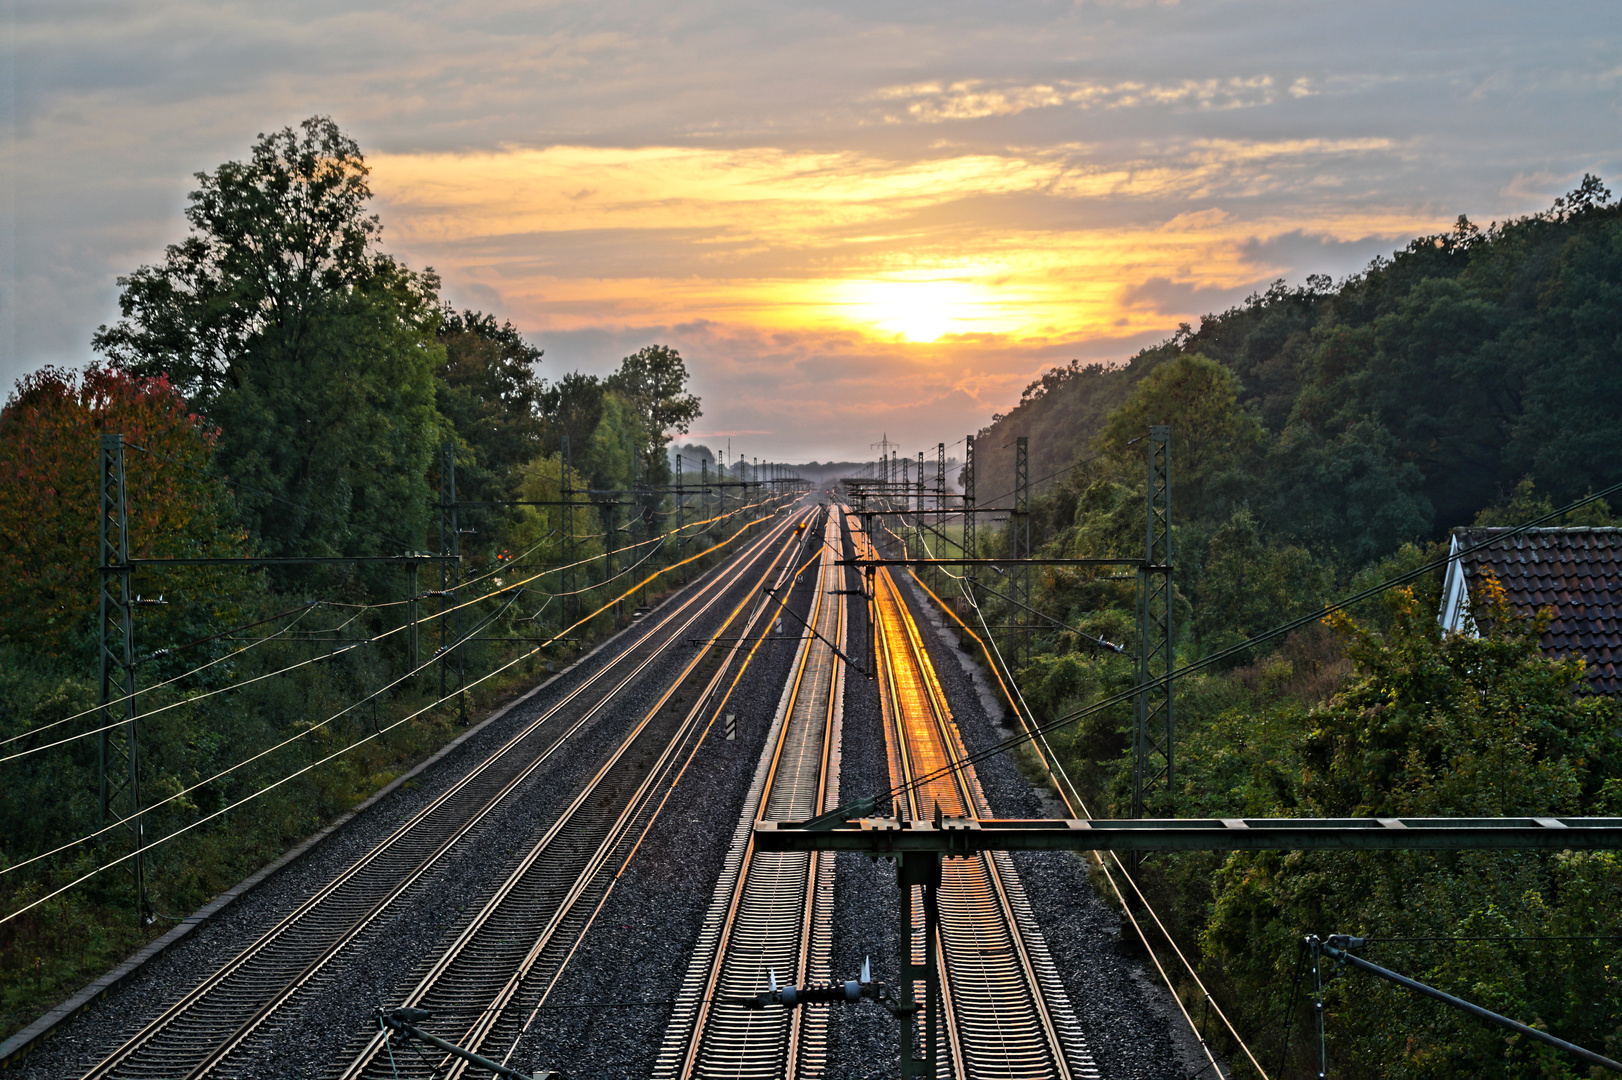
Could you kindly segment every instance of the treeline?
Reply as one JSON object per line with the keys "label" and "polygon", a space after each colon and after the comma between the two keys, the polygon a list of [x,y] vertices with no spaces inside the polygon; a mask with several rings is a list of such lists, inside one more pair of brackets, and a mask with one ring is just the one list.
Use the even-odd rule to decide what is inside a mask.
{"label": "treeline", "polygon": [[[476,710],[607,632],[665,587],[663,578],[588,622],[574,625],[656,570],[728,539],[756,512],[729,498],[726,516],[672,535],[678,516],[660,487],[671,478],[665,447],[700,414],[681,355],[656,344],[625,358],[612,376],[540,378],[541,351],[495,315],[446,307],[432,270],[415,271],[382,251],[361,150],[330,119],[260,137],[248,158],[200,175],[187,209],[188,237],[119,281],[122,318],[93,338],[105,361],[81,373],[46,368],[20,380],[0,418],[0,1038],[331,817],[364,798],[453,733]],[[436,564],[387,562],[137,570],[133,624],[149,898],[158,925],[141,927],[127,865],[129,804],[116,756],[106,824],[99,801],[98,620],[98,443],[101,433],[123,434],[131,557],[391,557],[461,549],[460,583]],[[686,522],[717,516],[717,502],[693,498]],[[453,469],[458,514],[441,513]],[[124,746],[124,726],[108,731],[113,752]],[[590,500],[587,488],[624,493]]]}
{"label": "treeline", "polygon": [[[1622,206],[1592,177],[1547,212],[1480,229],[1463,219],[1447,234],[1423,237],[1337,286],[1318,276],[1299,289],[1278,285],[1113,369],[1075,364],[1052,370],[977,439],[981,501],[1012,487],[1013,438],[1030,436],[1032,480],[1053,474],[1032,504],[1037,551],[1058,557],[1141,557],[1144,544],[1144,435],[1149,424],[1170,424],[1176,661],[1192,662],[1443,553],[1454,526],[1518,523],[1622,479],[1622,457],[1610,450],[1622,413]],[[1622,732],[1617,701],[1579,695],[1581,660],[1545,656],[1538,644],[1546,613],[1514,610],[1490,583],[1474,598],[1475,634],[1444,634],[1437,625],[1439,576],[1176,684],[1177,783],[1150,811],[1181,816],[1613,815],[1622,812]],[[1148,860],[1141,882],[1269,1071],[1281,1076],[1316,1076],[1317,1045],[1299,945],[1306,934],[1351,933],[1379,939],[1371,959],[1611,1056],[1622,1050],[1622,991],[1608,958],[1622,937],[1622,867],[1613,853],[1302,853],[1178,854]],[[1327,997],[1331,1074],[1345,1076],[1586,1076],[1581,1063],[1350,971],[1333,977]],[[1134,684],[1134,660],[1093,646],[1097,637],[1133,648],[1134,586],[1103,572],[1057,567],[1036,572],[1032,606],[1072,630],[1021,615],[998,578],[981,591],[979,616],[989,625],[1036,622],[1029,653],[997,631],[1037,720],[1052,723]],[[1131,709],[1096,712],[1062,729],[1055,744],[1096,815],[1129,815]],[[1603,501],[1565,519],[1568,525],[1613,526]]]}

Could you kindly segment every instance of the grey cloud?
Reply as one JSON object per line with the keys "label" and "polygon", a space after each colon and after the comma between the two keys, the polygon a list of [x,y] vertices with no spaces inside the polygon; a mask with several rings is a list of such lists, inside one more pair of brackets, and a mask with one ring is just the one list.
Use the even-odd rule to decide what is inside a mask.
{"label": "grey cloud", "polygon": [[[864,152],[900,161],[951,154],[1048,154],[1086,167],[1152,170],[1183,159],[1195,140],[1391,139],[1394,151],[1225,166],[1206,186],[1237,219],[1311,217],[1329,208],[1412,216],[1498,218],[1546,206],[1536,174],[1617,173],[1614,5],[1610,0],[1456,0],[1325,5],[1296,0],[1180,4],[827,2],[777,6],[713,0],[685,4],[460,2],[410,6],[325,0],[257,6],[173,2],[68,4],[55,0],[17,0],[1,8],[0,64],[8,68],[0,178],[13,200],[0,278],[0,380],[47,362],[83,362],[94,326],[116,317],[114,276],[157,258],[176,235],[192,172],[244,155],[255,133],[330,112],[369,149],[407,153],[558,144],[752,146]],[[900,85],[1200,84],[1267,77],[1274,97],[1245,109],[1043,108],[934,123],[885,123],[879,92]],[[1188,208],[1185,192],[1151,198],[970,197],[897,218],[898,235],[951,236],[951,230],[1057,230],[1162,220]],[[731,339],[714,329],[649,326],[646,314],[605,304],[595,329],[536,335],[553,372],[578,364],[599,370],[667,331],[720,357]],[[1097,339],[1017,352],[964,344],[961,354],[995,371],[984,396],[944,400],[942,422],[970,430],[1009,401],[992,395],[1068,355],[1123,357],[1137,339]],[[1263,274],[1352,273],[1393,240],[1339,242],[1288,232],[1261,236],[1243,252]],[[638,239],[582,233],[488,253],[566,272],[626,273]],[[786,358],[785,395],[815,394],[815,358],[860,377],[859,349],[765,337],[735,347]],[[750,251],[711,235],[704,248],[738,275],[804,273],[817,252]],[[1132,297],[1150,310],[1219,308],[1225,297],[1184,291],[1171,282],[1139,282]],[[498,276],[446,283],[448,299],[495,307],[506,286]],[[648,270],[679,274],[684,240],[675,229],[641,253]],[[827,245],[850,256],[857,235],[829,230]],[[720,381],[706,390],[714,408],[728,390]],[[876,350],[869,370],[885,370],[886,354]],[[736,429],[768,427],[740,415]],[[792,415],[769,419],[782,432]]]}
{"label": "grey cloud", "polygon": [[1128,306],[1145,307],[1162,314],[1171,315],[1207,314],[1227,310],[1256,288],[1255,283],[1233,288],[1200,286],[1163,277],[1155,277],[1122,290],[1122,303]]}
{"label": "grey cloud", "polygon": [[1320,234],[1310,234],[1298,229],[1265,238],[1251,238],[1240,247],[1246,261],[1261,267],[1280,268],[1279,274],[1291,279],[1302,279],[1309,274],[1322,274],[1337,279],[1362,271],[1375,257],[1390,255],[1394,249],[1406,243],[1408,237],[1368,237],[1344,241]]}

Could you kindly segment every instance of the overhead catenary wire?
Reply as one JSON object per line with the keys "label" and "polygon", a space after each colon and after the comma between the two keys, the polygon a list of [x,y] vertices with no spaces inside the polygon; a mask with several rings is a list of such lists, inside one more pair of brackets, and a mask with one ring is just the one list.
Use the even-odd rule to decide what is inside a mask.
{"label": "overhead catenary wire", "polygon": [[1258,634],[1087,706],[1036,726],[1031,733],[1013,736],[942,766],[934,772],[897,787],[891,794],[898,794],[907,787],[931,781],[956,769],[1009,751],[1032,740],[1035,734],[1057,730],[1109,708],[1129,702],[1144,692],[1239,656],[1277,637],[1321,621],[1329,616],[1378,596],[1388,590],[1419,579],[1450,564],[1528,530],[1560,518],[1594,502],[1622,491],[1622,483],[1618,483],[1515,526],[1506,528],[1492,536],[1393,576],[1309,613],[1286,621]]}
{"label": "overhead catenary wire", "polygon": [[[954,575],[966,600],[975,612],[981,624],[987,630],[984,639],[978,635],[937,595],[925,584],[915,571],[909,568],[909,573],[912,578],[935,603],[954,620],[963,631],[980,646],[986,657],[987,664],[1023,725],[1024,716],[1021,710],[1023,699],[1016,686],[1010,691],[1010,680],[1005,680],[1004,675],[1007,665],[1003,660],[981,610],[967,586],[967,582]],[[1222,1073],[1215,1056],[1177,993],[1176,986],[1151,948],[1149,953],[1163,980],[1171,992],[1191,1031],[1199,1042],[1208,1062],[1206,1067],[1214,1069],[1220,1078]],[[1126,910],[1128,917],[1142,937],[1142,930],[1132,916],[1130,910]],[[1239,1038],[1230,1023],[1229,1028],[1237,1044],[1244,1046],[1243,1040]],[[1124,909],[1126,907],[1123,896],[1111,877],[1111,884],[1122,897]],[[877,555],[877,549],[868,541],[867,549]],[[885,530],[896,539],[901,539],[885,525]],[[900,785],[898,789],[905,792],[907,785]],[[1258,1068],[1258,1072],[1265,1078],[1267,1074]],[[925,550],[929,551],[927,540],[924,540]],[[1107,876],[1109,868],[1103,867]],[[1146,947],[1149,940],[1144,936]],[[1249,1053],[1247,1046],[1246,1051],[1247,1057]],[[898,790],[892,787],[892,792]],[[1038,749],[1039,757],[1042,752]]]}
{"label": "overhead catenary wire", "polygon": [[[309,613],[319,607],[345,608],[362,611],[386,608],[411,603],[420,596],[405,600],[368,604],[359,604],[328,600],[309,601],[304,605],[179,646],[159,650],[142,658],[141,662],[172,654],[210,641],[226,637],[287,615],[297,613],[298,617],[277,633],[263,636],[240,648],[157,683],[139,688],[130,694],[122,695],[58,720],[33,727],[27,731],[0,740],[0,746],[32,737],[42,732],[102,710],[119,705],[190,677],[286,634]],[[127,717],[103,727],[90,730],[51,744],[58,745],[118,727],[127,722]],[[504,567],[499,567],[487,573],[463,583],[465,587],[501,572]],[[354,620],[350,620],[322,633],[333,633]],[[1,763],[26,754],[17,754],[0,758]],[[309,660],[279,672],[284,673],[309,662]],[[28,753],[49,747],[37,747],[31,749]],[[534,546],[525,552],[534,551]]]}
{"label": "overhead catenary wire", "polygon": [[[276,670],[174,701],[139,714],[134,720],[142,720],[244,688],[290,672],[364,647],[390,636],[395,630],[367,638],[354,640],[343,648],[306,659]],[[3,763],[121,727],[130,723],[132,718],[125,717],[101,726],[0,758]],[[360,617],[358,612],[344,622],[326,632],[335,634]],[[99,711],[105,706],[99,706],[78,715]],[[123,701],[138,695],[141,691],[134,695],[128,695],[117,700]],[[238,653],[255,646],[251,644]],[[223,660],[235,654],[228,654]]]}
{"label": "overhead catenary wire", "polygon": [[[760,647],[770,637],[772,620],[766,619],[753,646],[744,657],[726,690],[714,704],[709,706],[710,718],[694,743],[692,751],[661,798],[658,805],[644,823],[641,833],[626,856],[587,920],[586,925],[558,969],[559,974],[575,955],[597,917],[606,906],[616,886],[628,868],[694,760],[700,747],[726,709]],[[502,1064],[506,1064],[548,1000],[551,991],[550,987],[538,1000],[502,1060]],[[746,639],[752,627],[767,609],[765,604],[755,607],[739,636]],[[788,574],[779,574],[779,584],[790,579]],[[791,575],[796,582],[805,568]],[[710,1000],[685,998],[694,1003]]]}
{"label": "overhead catenary wire", "polygon": [[[702,551],[656,571],[560,631],[549,640],[521,653],[479,678],[343,748],[161,838],[147,841],[143,847],[148,851],[274,789],[458,697],[462,693],[521,662],[594,619],[660,576],[729,544],[756,524],[750,521],[735,532]],[[325,720],[202,781],[142,809],[144,813],[159,808],[295,742],[372,699],[405,678],[411,677],[444,657],[469,638],[465,636],[421,666],[392,683],[360,699]],[[112,867],[134,857],[134,850],[114,859],[22,907],[0,918],[0,926]],[[0,877],[89,841],[127,824],[119,821],[26,860],[0,868]]]}
{"label": "overhead catenary wire", "polygon": [[[1022,727],[1028,727],[1034,717],[998,648],[982,611],[962,577],[953,576],[986,633],[983,640],[909,568],[909,576],[982,647],[990,668]],[[1097,852],[1094,856],[1132,925],[1142,940],[1184,1018],[1208,1059],[1208,1066],[1221,1075],[1221,1071],[1205,1038],[1177,992],[1175,984],[1155,954],[1114,876]],[[1237,1030],[1214,999],[1140,890],[1139,898],[1171,945],[1178,958],[1232,1037],[1264,1079],[1267,1075]],[[1055,783],[1055,787],[1073,816],[1078,805],[1085,816],[1091,816],[1073,783],[1044,737],[1037,748],[1037,756]],[[1137,887],[1114,852],[1109,853],[1136,892]],[[1070,789],[1070,796],[1063,791],[1066,784]],[[1061,776],[1065,785],[1058,783]]]}
{"label": "overhead catenary wire", "polygon": [[[1214,1009],[1230,1035],[1262,1077],[1266,1080],[1267,1074],[1227,1016],[1217,1003],[1191,963],[1171,935],[1133,877],[1127,870],[1118,853],[1111,850],[1109,855],[1165,938],[1204,998],[1209,1008]],[[1013,689],[1010,701],[1023,727],[1035,718],[1017,683],[1003,658],[981,610],[966,583],[960,582],[960,587],[987,634],[981,646],[988,649],[988,658],[993,660],[993,669],[1008,673],[1006,684],[999,673],[999,680],[1006,695]],[[1044,767],[1052,778],[1056,772],[1062,777],[1071,797],[1064,796],[1062,787],[1055,785],[1073,816],[1077,806],[1088,819],[1091,813],[1044,734],[1038,753]],[[1161,974],[1191,1030],[1209,1060],[1209,1065],[1221,1077],[1221,1071],[1203,1034],[1177,993],[1175,986],[1161,967]],[[1129,910],[1129,903],[1100,857],[1100,866],[1121,902],[1123,910]],[[1131,920],[1146,948],[1154,954],[1134,915]]]}
{"label": "overhead catenary wire", "polygon": [[[37,726],[19,734],[0,740],[0,747],[32,736],[115,705],[119,705],[140,695],[175,683],[237,656],[286,633],[321,602],[313,602],[301,608],[291,610],[300,613],[297,618],[277,632],[256,639],[248,645],[165,680],[137,690],[133,694],[123,695],[61,719]],[[262,624],[271,620],[266,619],[234,628],[223,633],[230,634]],[[290,612],[284,612],[272,618],[282,617]],[[10,758],[0,756],[0,763]]]}
{"label": "overhead catenary wire", "polygon": [[[1441,569],[1476,552],[1551,521],[1557,520],[1585,506],[1622,490],[1621,482],[1573,501],[1562,507],[1498,532],[1489,538],[1463,547],[1440,558],[1429,560],[1423,564],[1345,597],[1314,612],[1285,622],[1273,628],[1227,648],[1173,670],[1158,678],[1152,679],[1125,692],[1114,695],[1087,707],[1043,724],[1037,723],[1032,713],[1027,723],[1028,706],[1024,705],[1022,693],[1015,708],[1025,730],[1023,734],[1012,736],[982,750],[966,754],[960,759],[948,762],[933,772],[892,787],[886,797],[893,799],[920,785],[1029,742],[1046,746],[1046,734],[1110,707],[1128,702],[1146,690],[1214,665],[1300,627],[1315,623],[1333,614],[1379,595],[1388,590],[1418,579],[1436,570]],[[1111,852],[1123,874],[1174,951],[1193,974],[1192,967],[1141,891],[1120,862],[1119,856]],[[1058,772],[1064,779],[1076,801],[1074,805],[1080,806],[1085,814],[1091,816],[1069,778],[1060,765]],[[979,610],[961,575],[947,574],[958,581],[970,604],[978,614]],[[1136,922],[1124,900],[1124,896],[1109,874],[1108,867],[1103,867],[1117,893],[1123,900],[1123,910]],[[1261,1068],[1242,1041],[1237,1039],[1237,1032],[1232,1033],[1259,1072]],[[1195,980],[1205,994],[1208,1002],[1216,1006],[1195,973]],[[1051,764],[1044,759],[1044,765],[1053,776],[1056,756]],[[1060,785],[1059,790],[1067,803],[1071,802]],[[913,578],[928,591],[915,573]],[[1192,1019],[1184,1009],[1185,1018],[1192,1024]],[[1226,1018],[1218,1007],[1218,1012],[1226,1024]],[[1009,693],[1006,684],[1003,692]],[[1010,693],[1010,701],[1015,700]],[[1000,672],[997,677],[1002,681]]]}
{"label": "overhead catenary wire", "polygon": [[[403,624],[367,638],[352,641],[343,648],[302,660],[288,666],[200,694],[181,699],[140,714],[135,719],[140,720],[240,689],[376,643],[411,629],[411,623]],[[41,725],[4,741],[0,745],[27,737],[126,701],[173,683],[257,646],[275,635],[267,637],[183,674],[45,725]],[[432,612],[415,621],[419,627],[446,615],[457,612],[552,574],[586,565],[607,557],[607,552],[539,572],[521,580],[436,612]],[[47,744],[0,758],[0,764],[121,727],[129,723],[131,718],[125,717]],[[659,542],[684,529],[726,520],[764,503],[749,503],[700,522],[693,522],[649,540],[619,550],[623,552],[651,543]],[[339,605],[324,601],[319,604],[366,610],[389,605]],[[606,582],[600,582],[568,595],[574,595],[602,587]],[[359,613],[327,633],[334,633],[359,617]],[[607,580],[615,580],[630,571],[624,571]]]}

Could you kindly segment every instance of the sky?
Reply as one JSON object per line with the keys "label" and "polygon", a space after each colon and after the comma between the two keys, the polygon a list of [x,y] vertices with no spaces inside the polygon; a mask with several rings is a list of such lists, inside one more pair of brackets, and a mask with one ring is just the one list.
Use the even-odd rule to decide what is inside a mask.
{"label": "sky", "polygon": [[546,352],[541,375],[610,371],[622,356],[652,342],[678,348],[705,408],[690,437],[765,459],[862,458],[884,436],[908,453],[976,431],[1047,367],[1074,359],[1116,363],[1279,279],[1341,278],[1465,213],[1481,224],[1546,208],[1590,171],[1622,188],[1622,5],[1606,0],[1053,2],[664,0],[208,3],[177,0],[0,0],[0,382],[47,364],[86,365],[95,328],[118,317],[116,280],[181,238],[193,174],[245,156],[257,134],[329,114],[366,152],[386,251],[441,274],[445,301],[509,319]]}

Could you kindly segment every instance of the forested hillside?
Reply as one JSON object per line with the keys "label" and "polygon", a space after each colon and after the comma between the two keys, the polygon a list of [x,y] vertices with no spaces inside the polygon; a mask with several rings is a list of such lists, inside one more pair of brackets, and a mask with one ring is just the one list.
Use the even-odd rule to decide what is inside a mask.
{"label": "forested hillside", "polygon": [[[1547,212],[1481,229],[1462,217],[1450,233],[1417,238],[1405,248],[1337,286],[1320,276],[1293,290],[1281,283],[1112,369],[1075,364],[1053,369],[1028,387],[1019,404],[979,434],[977,489],[984,497],[1011,490],[1013,437],[1030,436],[1033,480],[1091,455],[1107,418],[1145,377],[1180,358],[1208,357],[1231,373],[1239,407],[1258,428],[1245,446],[1199,447],[1196,432],[1174,430],[1173,478],[1218,469],[1221,486],[1198,497],[1249,508],[1265,532],[1300,543],[1347,569],[1462,523],[1527,477],[1557,501],[1622,478],[1622,459],[1610,449],[1622,402],[1622,212],[1598,179],[1591,177]],[[1223,456],[1220,465],[1197,458],[1213,450]]]}
{"label": "forested hillside", "polygon": [[[1614,433],[1622,426],[1622,207],[1591,177],[1548,212],[1481,230],[1462,219],[1449,234],[1422,238],[1337,286],[1320,277],[1295,290],[1280,285],[1111,369],[1075,366],[1053,370],[979,437],[981,502],[1010,488],[1013,439],[1030,435],[1033,479],[1057,472],[1031,504],[1036,552],[1057,557],[1143,557],[1147,426],[1171,425],[1175,660],[1185,666],[1444,553],[1453,526],[1519,523],[1622,480]],[[1176,783],[1148,804],[1155,817],[1611,815],[1622,811],[1622,713],[1615,699],[1582,695],[1581,657],[1545,655],[1538,640],[1550,612],[1515,609],[1488,577],[1474,595],[1471,633],[1443,633],[1437,621],[1440,574],[1433,573],[1333,619],[1261,644],[1175,683]],[[1606,960],[1622,936],[1622,864],[1613,853],[1300,853],[1174,854],[1150,859],[1139,880],[1273,1076],[1316,1076],[1317,1049],[1300,948],[1305,934],[1351,933],[1377,939],[1369,958],[1612,1056],[1622,1047],[1622,989]],[[992,576],[959,604],[983,637],[995,635],[1036,722],[1054,725],[1057,754],[1095,815],[1129,816],[1132,709],[1088,707],[1134,686],[1136,601],[1131,577],[1080,566],[1036,571],[1029,615]],[[1570,1060],[1350,972],[1331,980],[1327,1016],[1334,1076],[1587,1076]],[[1614,527],[1603,499],[1561,518],[1566,525]],[[1022,621],[1035,625],[1028,640],[1001,627]],[[1125,644],[1125,656],[1097,646],[1099,639]]]}

